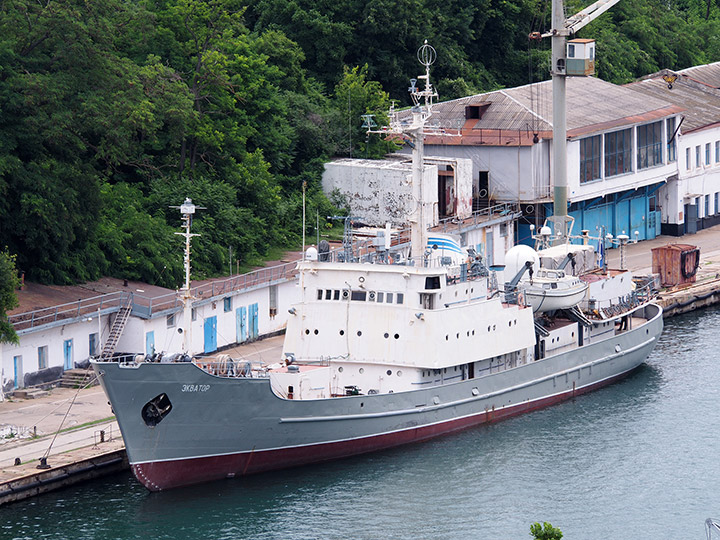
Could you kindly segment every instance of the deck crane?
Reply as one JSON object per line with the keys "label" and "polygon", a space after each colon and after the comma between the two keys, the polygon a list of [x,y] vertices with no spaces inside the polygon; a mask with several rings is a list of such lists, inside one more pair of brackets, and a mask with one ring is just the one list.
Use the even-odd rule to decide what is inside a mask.
{"label": "deck crane", "polygon": [[539,36],[543,38],[552,37],[552,64],[551,68],[553,99],[553,163],[554,205],[553,214],[559,218],[556,222],[561,228],[555,232],[563,237],[567,236],[567,224],[569,220],[567,213],[567,134],[566,111],[566,37],[572,35],[619,2],[621,0],[599,0],[565,20],[563,0],[553,0],[552,7],[552,30]]}

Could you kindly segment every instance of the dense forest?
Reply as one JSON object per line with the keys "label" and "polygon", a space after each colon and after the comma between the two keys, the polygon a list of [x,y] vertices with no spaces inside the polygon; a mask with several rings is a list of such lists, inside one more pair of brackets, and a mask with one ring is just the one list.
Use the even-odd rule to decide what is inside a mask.
{"label": "dense forest", "polygon": [[[183,282],[178,210],[170,208],[188,197],[204,208],[195,218],[194,277],[226,274],[238,258],[243,266],[258,260],[274,248],[297,247],[301,236],[302,194],[305,185],[308,216],[326,216],[338,211],[319,188],[323,163],[335,155],[379,157],[392,148],[389,143],[362,133],[360,114],[373,113],[381,124],[391,97],[405,104],[408,79],[421,73],[415,52],[426,38],[439,52],[433,75],[442,100],[548,78],[549,43],[528,41],[529,32],[549,29],[550,0],[102,0],[1,0],[0,9],[0,248],[31,281],[65,284],[111,275],[175,288]],[[598,76],[620,84],[663,68],[681,68],[720,60],[720,8],[715,0],[623,0],[579,35],[598,39]],[[572,0],[565,8],[569,14],[586,4]]]}

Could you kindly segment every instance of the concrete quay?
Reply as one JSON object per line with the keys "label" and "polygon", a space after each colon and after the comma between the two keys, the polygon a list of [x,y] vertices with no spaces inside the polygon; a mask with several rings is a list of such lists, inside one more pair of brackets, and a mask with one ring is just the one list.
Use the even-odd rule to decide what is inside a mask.
{"label": "concrete quay", "polygon": [[[698,231],[696,234],[680,237],[660,236],[652,240],[628,244],[625,249],[625,266],[636,275],[648,275],[652,273],[652,249],[672,244],[684,244],[697,246],[700,250],[700,262],[694,283],[663,289],[655,301],[663,307],[665,318],[669,317],[718,303],[720,299],[720,225]],[[608,265],[612,268],[620,268],[620,249],[612,249],[607,251]]]}

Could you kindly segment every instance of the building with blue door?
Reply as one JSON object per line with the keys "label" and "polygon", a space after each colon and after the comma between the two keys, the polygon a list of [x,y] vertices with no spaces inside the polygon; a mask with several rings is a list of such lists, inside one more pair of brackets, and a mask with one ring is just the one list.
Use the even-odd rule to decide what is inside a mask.
{"label": "building with blue door", "polygon": [[[63,288],[48,287],[45,307],[36,309],[44,286],[27,285],[34,288],[27,300],[35,309],[31,311],[24,310],[24,291],[18,291],[20,307],[8,315],[19,336],[20,344],[0,344],[0,396],[15,389],[58,381],[65,370],[85,365],[90,357],[101,353],[120,308],[130,302],[132,310],[116,348],[116,352],[155,354],[181,352],[186,329],[191,332],[191,351],[195,354],[211,354],[223,348],[284,331],[290,306],[300,300],[293,262],[237,276],[192,283],[193,296],[190,321],[185,325],[182,305],[175,291],[145,284],[105,278],[99,282]],[[60,288],[63,296],[82,299],[66,304],[53,302]]]}
{"label": "building with blue door", "polygon": [[[679,141],[678,132],[685,106],[591,77],[572,77],[567,79],[567,151],[568,213],[575,218],[575,234],[587,228],[591,235],[625,233],[640,240],[653,238],[660,233],[669,211],[662,199],[664,186],[678,175]],[[426,154],[471,159],[473,180],[473,207],[482,207],[504,201],[519,203],[523,215],[517,227],[517,242],[528,242],[531,225],[539,226],[553,212],[552,155],[552,104],[551,81],[472,96],[437,104],[434,109],[433,123],[456,136],[441,135],[429,136],[426,140]]]}

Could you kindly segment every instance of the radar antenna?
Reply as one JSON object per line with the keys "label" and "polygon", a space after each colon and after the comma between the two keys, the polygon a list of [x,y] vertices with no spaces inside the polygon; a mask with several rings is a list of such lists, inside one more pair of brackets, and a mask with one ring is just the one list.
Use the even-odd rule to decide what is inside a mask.
{"label": "radar antenna", "polygon": [[[425,40],[423,45],[417,51],[418,62],[425,67],[425,73],[411,80],[408,89],[413,105],[409,113],[396,111],[395,102],[391,103],[389,114],[389,125],[374,130],[370,124],[372,119],[364,117],[367,133],[379,133],[402,140],[412,148],[412,192],[416,207],[409,220],[411,224],[411,258],[423,256],[427,245],[427,231],[433,218],[432,203],[424,199],[423,178],[424,141],[425,135],[451,135],[444,130],[428,127],[427,122],[432,114],[433,101],[439,97],[430,80],[430,67],[437,58],[436,50]],[[422,88],[418,85],[418,81],[425,82]]]}

